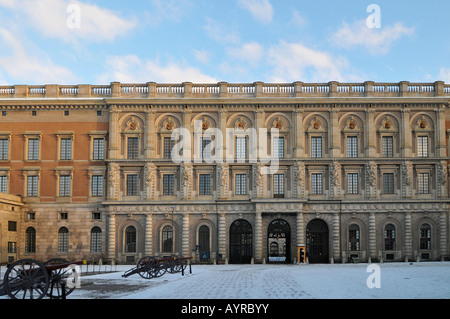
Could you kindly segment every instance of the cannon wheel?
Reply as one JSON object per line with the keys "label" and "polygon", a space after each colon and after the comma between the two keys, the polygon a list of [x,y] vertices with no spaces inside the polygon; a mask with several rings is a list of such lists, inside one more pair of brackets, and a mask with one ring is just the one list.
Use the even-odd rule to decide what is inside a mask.
{"label": "cannon wheel", "polygon": [[[69,268],[63,268],[54,270],[51,272],[50,283],[49,288],[46,295],[53,299],[63,299],[63,288],[66,297],[76,288],[74,287],[68,289],[67,280],[73,274],[74,270],[68,267]],[[64,264],[69,263],[68,260],[61,258],[56,258],[48,260],[43,264],[46,266],[50,266]],[[64,288],[62,287],[65,283]]]}
{"label": "cannon wheel", "polygon": [[137,268],[139,269],[139,274],[142,278],[146,279],[150,279],[154,277],[152,269],[157,266],[158,263],[155,257],[149,256],[147,256],[140,259],[137,264]]}
{"label": "cannon wheel", "polygon": [[4,280],[4,285],[6,292],[11,299],[42,299],[46,294],[50,283],[48,271],[43,264],[33,259],[22,259],[24,260],[19,260],[10,265],[5,273]]}
{"label": "cannon wheel", "polygon": [[182,260],[178,259],[178,257],[176,256],[172,258],[174,259],[170,261],[169,264],[168,272],[172,274],[177,273],[182,271],[183,267]]}

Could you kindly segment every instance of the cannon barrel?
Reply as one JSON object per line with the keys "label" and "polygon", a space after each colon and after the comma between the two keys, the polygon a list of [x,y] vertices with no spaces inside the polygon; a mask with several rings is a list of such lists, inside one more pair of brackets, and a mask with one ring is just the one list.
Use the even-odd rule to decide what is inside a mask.
{"label": "cannon barrel", "polygon": [[79,265],[88,263],[85,261],[87,260],[81,260],[83,261],[71,262],[63,263],[59,264],[49,265],[45,265],[45,268],[50,272],[52,271],[66,268],[72,265]]}

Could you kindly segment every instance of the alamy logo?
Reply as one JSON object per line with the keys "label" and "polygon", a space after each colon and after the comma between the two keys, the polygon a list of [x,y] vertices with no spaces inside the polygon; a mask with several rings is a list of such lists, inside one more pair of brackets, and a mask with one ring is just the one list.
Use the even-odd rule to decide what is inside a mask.
{"label": "alamy logo", "polygon": [[371,264],[367,266],[366,272],[370,272],[371,273],[368,277],[366,281],[367,287],[370,289],[377,288],[381,288],[381,267],[375,264]]}
{"label": "alamy logo", "polygon": [[372,13],[367,17],[366,22],[366,24],[368,28],[372,29],[377,28],[377,29],[381,28],[381,10],[379,5],[375,4],[371,4],[366,8],[367,13]]}

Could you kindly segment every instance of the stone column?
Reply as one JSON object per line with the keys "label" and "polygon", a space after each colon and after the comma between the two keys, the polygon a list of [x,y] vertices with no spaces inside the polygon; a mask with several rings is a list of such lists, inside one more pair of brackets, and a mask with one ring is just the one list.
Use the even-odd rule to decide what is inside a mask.
{"label": "stone column", "polygon": [[226,220],[225,215],[224,213],[220,213],[219,217],[218,234],[218,255],[222,255],[222,259],[223,259],[227,258],[226,247]]}
{"label": "stone column", "polygon": [[152,214],[148,214],[147,216],[146,214],[145,227],[145,256],[152,256],[153,254],[153,243],[152,241],[153,231]]}
{"label": "stone column", "polygon": [[340,259],[340,254],[341,256],[340,249],[340,214],[338,213],[334,213],[333,216],[332,236],[333,240],[332,241],[333,253],[333,257],[335,261]]}
{"label": "stone column", "polygon": [[412,134],[409,121],[410,121],[410,109],[406,108],[403,108],[401,113],[402,121],[401,125],[404,129],[400,130],[401,134],[400,146],[401,154],[404,157],[411,157],[412,151]]}
{"label": "stone column", "polygon": [[406,211],[405,216],[405,245],[404,243],[405,251],[405,258],[411,258],[413,257],[412,252],[412,238],[411,213]]}
{"label": "stone column", "polygon": [[340,148],[340,143],[341,131],[339,126],[339,122],[338,115],[339,111],[336,107],[332,107],[330,110],[330,123],[331,123],[328,127],[329,133],[328,131],[329,137],[329,152],[331,157],[339,157],[341,149]]}
{"label": "stone column", "polygon": [[262,245],[263,241],[262,230],[262,214],[261,212],[257,210],[255,214],[255,232],[254,236],[255,248],[255,261],[258,262],[262,262],[263,257],[262,252]]}
{"label": "stone column", "polygon": [[109,145],[108,158],[111,159],[117,159],[120,153],[119,147],[120,143],[119,144],[120,138],[120,129],[118,124],[119,116],[119,112],[116,105],[112,105],[110,110],[109,117]]}
{"label": "stone column", "polygon": [[369,213],[369,240],[368,245],[369,257],[372,257],[370,258],[376,257],[376,227],[375,214],[376,213],[373,212]]}
{"label": "stone column", "polygon": [[182,225],[182,229],[181,244],[182,248],[181,252],[182,256],[187,257],[191,256],[190,242],[189,225],[189,214],[183,214]]}
{"label": "stone column", "polygon": [[296,158],[304,157],[305,139],[304,129],[303,124],[303,112],[304,110],[298,107],[297,107],[293,113],[294,117],[295,127],[295,135],[293,136],[294,140],[294,152],[293,156]]}
{"label": "stone column", "polygon": [[218,127],[219,129],[222,133],[222,149],[220,152],[221,160],[225,162],[227,154],[227,145],[226,147],[227,137],[226,131],[227,123],[227,110],[226,108],[221,106],[218,113],[219,113],[219,120]]}
{"label": "stone column", "polygon": [[144,142],[145,142],[144,148],[145,152],[145,158],[149,159],[151,158],[155,158],[156,152],[156,143],[157,143],[156,139],[155,116],[156,112],[154,109],[150,109],[146,111],[146,120],[144,138],[145,138]]}
{"label": "stone column", "polygon": [[440,250],[441,260],[443,260],[444,256],[447,256],[447,233],[448,229],[447,227],[448,217],[446,212],[441,212],[440,215]]}
{"label": "stone column", "polygon": [[108,249],[107,247],[108,253],[108,257],[111,258],[116,258],[116,231],[115,214],[109,214],[108,227]]}
{"label": "stone column", "polygon": [[364,131],[366,132],[363,134],[365,134],[364,138],[366,139],[366,156],[371,157],[375,157],[376,155],[376,144],[377,134],[375,134],[376,131],[374,119],[374,109],[369,108],[367,109],[366,110],[366,124],[368,129]]}
{"label": "stone column", "polygon": [[445,105],[439,105],[436,111],[437,122],[435,135],[436,137],[436,156],[442,157],[446,157],[446,124],[445,109],[446,109]]}

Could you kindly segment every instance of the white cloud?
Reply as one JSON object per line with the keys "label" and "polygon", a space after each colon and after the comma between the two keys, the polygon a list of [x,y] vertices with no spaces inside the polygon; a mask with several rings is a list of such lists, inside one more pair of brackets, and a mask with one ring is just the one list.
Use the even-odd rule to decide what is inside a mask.
{"label": "white cloud", "polygon": [[450,84],[450,68],[446,68],[442,67],[440,70],[439,76],[438,80],[443,81],[448,84]]}
{"label": "white cloud", "polygon": [[65,0],[41,0],[37,1],[33,0],[18,1],[10,0],[1,0],[0,4],[9,8],[14,9],[16,14],[24,21],[32,27],[40,32],[43,36],[60,39],[67,42],[76,42],[82,40],[87,40],[92,42],[113,41],[116,37],[125,35],[127,32],[136,27],[137,23],[134,19],[125,19],[120,17],[111,10],[102,8],[96,5],[83,3],[79,1]]}
{"label": "white cloud", "polygon": [[211,38],[217,42],[222,43],[236,44],[240,42],[240,38],[237,32],[233,30],[228,26],[225,28],[223,27],[212,18],[206,17],[206,23],[203,27],[206,32],[207,36]]}
{"label": "white cloud", "polygon": [[[344,81],[343,71],[348,67],[348,61],[344,58],[335,57],[326,52],[321,51],[308,48],[301,43],[289,43],[281,40],[277,45],[273,45],[268,49],[265,63],[271,66],[270,75],[271,82],[291,82],[296,81],[315,82]],[[351,75],[347,75],[349,78]]]}
{"label": "white cloud", "polygon": [[300,14],[297,10],[293,10],[292,15],[292,17],[289,23],[291,25],[302,28],[303,27],[307,24],[306,19],[302,16]]}
{"label": "white cloud", "polygon": [[239,5],[240,5],[250,12],[254,18],[264,24],[272,22],[274,13],[273,8],[269,0],[238,0]]}
{"label": "white cloud", "polygon": [[190,9],[193,6],[190,0],[152,0],[151,6],[149,11],[146,11],[147,13],[148,22],[153,25],[156,25],[160,23],[165,20],[180,22]]}
{"label": "white cloud", "polygon": [[209,52],[205,50],[194,50],[194,53],[195,59],[203,64],[208,64],[210,61],[210,52]]}
{"label": "white cloud", "polygon": [[385,54],[389,52],[394,42],[402,37],[406,35],[412,35],[415,31],[411,28],[407,28],[401,23],[397,23],[393,26],[378,28],[369,28],[366,23],[366,20],[360,20],[351,25],[344,23],[342,27],[334,33],[331,40],[335,45],[347,48],[351,48],[357,46],[364,46],[372,55]]}
{"label": "white cloud", "polygon": [[98,77],[98,83],[108,83],[114,81],[118,81],[124,83],[145,83],[150,81],[160,83],[180,83],[184,82],[205,83],[217,83],[218,81],[214,78],[205,74],[200,70],[182,62],[176,63],[168,63],[164,66],[158,61],[147,60],[143,62],[137,55],[128,55],[124,56],[114,56],[110,57],[106,60],[107,72]]}
{"label": "white cloud", "polygon": [[263,46],[256,42],[250,42],[252,43],[247,43],[238,48],[227,48],[227,54],[238,61],[243,62],[253,67],[257,66],[264,56],[264,50]]}
{"label": "white cloud", "polygon": [[[27,50],[14,34],[4,28],[0,28],[0,42],[2,47],[9,49],[8,53],[4,51],[7,55],[0,56],[0,73],[8,74],[8,78],[18,81],[22,81],[26,79],[28,85],[33,83],[40,84],[51,84],[55,83],[60,84],[72,84],[76,81],[76,77],[71,70],[60,66],[53,63],[48,56],[39,50],[35,49],[31,50]],[[32,55],[27,51],[33,51]]]}

